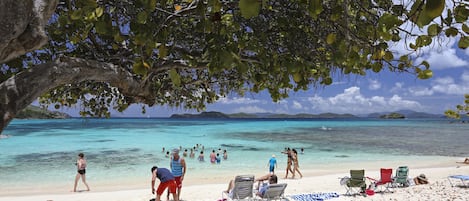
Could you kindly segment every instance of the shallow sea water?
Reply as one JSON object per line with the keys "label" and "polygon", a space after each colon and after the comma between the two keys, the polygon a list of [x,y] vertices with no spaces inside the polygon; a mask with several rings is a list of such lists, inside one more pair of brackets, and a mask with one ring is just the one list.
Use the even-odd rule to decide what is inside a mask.
{"label": "shallow sea water", "polygon": [[[189,150],[197,144],[201,144],[196,153],[196,159],[203,145],[205,153],[205,162],[200,162],[195,159],[187,158],[188,176],[209,180],[222,175],[268,171],[266,165],[272,154],[276,155],[279,163],[277,172],[285,169],[286,157],[280,153],[286,146],[297,149],[304,148],[305,153],[299,155],[301,169],[307,169],[332,166],[335,164],[380,161],[384,162],[404,160],[421,159],[429,160],[441,157],[469,157],[467,146],[469,139],[469,124],[451,123],[447,120],[433,119],[405,120],[390,120],[354,119],[348,120],[312,119],[279,119],[181,120],[158,118],[156,119],[77,119],[55,120],[14,120],[4,131],[10,138],[0,140],[0,189],[18,189],[37,184],[38,181],[49,186],[71,186],[76,172],[75,162],[77,153],[83,152],[88,160],[87,179],[92,183],[141,182],[147,185],[151,166],[169,167],[169,160],[162,151],[163,146],[166,150],[181,147]],[[227,150],[230,157],[219,164],[210,164],[208,157],[210,152],[217,149]]]}

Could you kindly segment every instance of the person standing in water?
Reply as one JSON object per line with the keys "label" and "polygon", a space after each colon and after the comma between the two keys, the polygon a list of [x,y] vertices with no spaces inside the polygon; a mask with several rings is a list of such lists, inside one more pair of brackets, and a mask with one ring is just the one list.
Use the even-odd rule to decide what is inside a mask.
{"label": "person standing in water", "polygon": [[90,189],[86,181],[86,171],[87,163],[83,153],[79,153],[78,156],[77,162],[75,163],[77,167],[77,173],[75,179],[74,185],[73,192],[76,192],[78,181],[81,178],[87,189],[86,191],[90,191]]}
{"label": "person standing in water", "polygon": [[284,152],[280,152],[287,155],[288,159],[287,161],[286,174],[284,178],[286,179],[288,177],[288,173],[291,172],[294,176],[294,173],[291,168],[293,162],[292,157],[292,152],[290,148],[289,147],[284,149],[286,150]]}
{"label": "person standing in water", "polygon": [[272,174],[274,174],[274,171],[277,166],[277,161],[275,157],[276,157],[274,153],[270,159],[268,163],[269,167],[269,172]]}
{"label": "person standing in water", "polygon": [[295,174],[297,171],[300,176],[301,179],[303,175],[301,173],[299,169],[298,154],[297,150],[296,149],[292,149],[292,154],[293,170],[293,174],[292,178],[295,178]]}

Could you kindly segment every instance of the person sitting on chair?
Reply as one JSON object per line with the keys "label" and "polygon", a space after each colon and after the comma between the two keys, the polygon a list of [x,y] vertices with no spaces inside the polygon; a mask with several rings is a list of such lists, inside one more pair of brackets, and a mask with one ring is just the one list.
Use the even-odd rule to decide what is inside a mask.
{"label": "person sitting on chair", "polygon": [[[273,184],[277,184],[278,180],[277,176],[274,174],[269,174],[264,176],[257,179],[255,180],[258,181],[258,192],[255,194],[262,198],[269,187],[269,185]],[[266,181],[264,180],[268,180],[268,183],[265,183],[261,184],[262,181]]]}

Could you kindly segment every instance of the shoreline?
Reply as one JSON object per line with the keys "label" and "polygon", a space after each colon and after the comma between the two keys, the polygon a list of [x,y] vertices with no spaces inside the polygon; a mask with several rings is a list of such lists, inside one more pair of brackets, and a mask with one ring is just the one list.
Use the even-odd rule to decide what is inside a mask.
{"label": "shoreline", "polygon": [[[414,177],[421,173],[426,174],[430,181],[430,185],[425,185],[413,186],[405,188],[395,188],[393,193],[377,194],[370,198],[374,200],[412,200],[413,196],[420,197],[420,200],[426,200],[423,196],[457,196],[455,200],[459,200],[458,196],[463,196],[469,193],[469,188],[451,187],[449,182],[446,176],[460,174],[467,175],[469,171],[469,165],[456,163],[460,158],[449,157],[448,160],[434,161],[412,161],[415,163],[391,162],[384,162],[368,163],[359,162],[351,164],[342,164],[335,168],[315,168],[302,170],[304,177],[300,179],[283,179],[284,173],[280,167],[277,171],[279,178],[279,183],[288,183],[285,195],[320,192],[336,192],[341,195],[339,198],[331,200],[365,200],[367,199],[359,196],[355,197],[342,196],[345,192],[345,188],[339,184],[339,178],[349,175],[349,169],[365,169],[365,175],[372,178],[379,178],[379,168],[384,167],[392,167],[394,172],[398,166],[406,164],[409,168],[409,176]],[[88,180],[92,191],[76,193],[69,192],[72,186],[61,187],[43,186],[39,184],[33,184],[37,188],[25,188],[20,190],[6,189],[2,189],[0,196],[0,201],[70,200],[89,200],[93,201],[104,200],[115,200],[146,201],[154,197],[149,190],[150,176],[138,183],[128,183],[117,181],[110,181],[104,186],[95,185]],[[182,200],[189,201],[194,201],[217,200],[221,198],[221,192],[227,188],[228,181],[238,175],[247,173],[240,173],[233,172],[232,174],[220,175],[208,177],[187,178],[184,182],[181,196]],[[248,174],[253,174],[257,177],[264,175],[266,172],[259,171]],[[447,199],[447,197],[428,197],[438,200],[438,198]],[[455,181],[458,185],[461,181]],[[439,191],[449,191],[445,193],[443,193]],[[420,195],[422,192],[427,193]]]}

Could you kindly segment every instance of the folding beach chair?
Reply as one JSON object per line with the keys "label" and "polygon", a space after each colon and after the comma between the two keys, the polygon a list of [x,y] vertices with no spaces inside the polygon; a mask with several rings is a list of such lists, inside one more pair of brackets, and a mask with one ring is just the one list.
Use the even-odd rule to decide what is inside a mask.
{"label": "folding beach chair", "polygon": [[227,198],[233,200],[240,200],[244,199],[253,200],[253,192],[254,176],[252,175],[239,175],[235,177],[233,190],[230,192],[222,192],[222,198],[224,198],[225,194]]}
{"label": "folding beach chair", "polygon": [[[367,177],[369,179],[373,181],[375,186],[378,188],[380,188],[380,192],[393,192],[388,188],[392,187],[393,180],[392,177],[392,169],[382,168],[380,170],[380,178],[379,180]],[[384,191],[383,189],[384,187]]]}
{"label": "folding beach chair", "polygon": [[450,183],[452,187],[454,187],[453,182],[452,184],[451,179],[459,179],[462,183],[463,185],[462,186],[467,188],[469,187],[469,183],[464,182],[469,180],[469,175],[450,175],[452,176],[448,176],[448,180]]}
{"label": "folding beach chair", "polygon": [[281,184],[270,184],[267,189],[264,193],[261,200],[268,200],[266,201],[275,200],[281,200],[285,197],[283,197],[285,189],[287,186],[286,182]]}
{"label": "folding beach chair", "polygon": [[396,171],[396,175],[393,179],[393,183],[392,183],[394,187],[408,187],[409,185],[407,178],[408,179],[409,170],[407,166],[399,166]]}
{"label": "folding beach chair", "polygon": [[[345,194],[346,195],[351,195],[358,194],[365,191],[366,187],[366,183],[364,174],[365,172],[365,170],[350,170],[350,173],[351,177],[346,182],[345,187],[347,191]],[[358,190],[356,189],[357,187],[358,189]]]}

